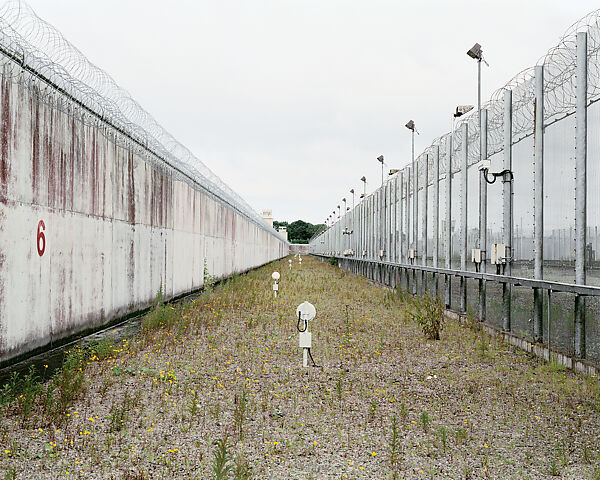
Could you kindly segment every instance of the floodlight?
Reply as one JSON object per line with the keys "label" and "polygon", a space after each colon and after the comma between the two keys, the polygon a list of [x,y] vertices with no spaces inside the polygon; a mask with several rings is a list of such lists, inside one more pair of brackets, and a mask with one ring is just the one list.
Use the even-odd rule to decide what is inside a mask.
{"label": "floodlight", "polygon": [[366,178],[364,175],[360,180],[366,183]]}
{"label": "floodlight", "polygon": [[390,169],[388,176],[389,174],[390,176],[395,174],[401,170],[398,169]]}
{"label": "floodlight", "polygon": [[456,107],[456,111],[455,112],[454,117],[459,117],[465,114],[474,108],[474,106],[470,105],[460,105]]}
{"label": "floodlight", "polygon": [[346,199],[345,196],[342,200],[342,202],[346,202]]}
{"label": "floodlight", "polygon": [[415,124],[413,120],[409,120],[409,122],[405,125],[406,127],[407,128],[412,131],[415,131]]}
{"label": "floodlight", "polygon": [[482,49],[480,44],[476,43],[475,43],[473,47],[467,51],[467,55],[474,59],[478,60],[482,60]]}
{"label": "floodlight", "polygon": [[384,157],[383,155],[379,155],[381,156],[377,157],[377,160],[381,163],[383,164],[384,162]]}
{"label": "floodlight", "polygon": [[355,193],[353,188],[352,190],[351,188],[350,193],[354,194]]}

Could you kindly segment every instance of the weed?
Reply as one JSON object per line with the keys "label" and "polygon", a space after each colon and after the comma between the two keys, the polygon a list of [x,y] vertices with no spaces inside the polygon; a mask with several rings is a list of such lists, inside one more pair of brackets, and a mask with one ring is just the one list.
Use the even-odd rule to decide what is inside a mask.
{"label": "weed", "polygon": [[215,448],[213,452],[213,460],[212,469],[214,473],[214,480],[221,480],[226,478],[233,467],[230,462],[231,460],[230,456],[227,450],[227,435],[222,439],[216,441]]}
{"label": "weed", "polygon": [[411,307],[408,311],[411,318],[419,323],[426,338],[432,340],[440,340],[440,333],[443,329],[444,317],[444,307],[440,299],[433,299],[428,292],[423,299],[416,298],[411,302]]}
{"label": "weed", "polygon": [[343,390],[342,379],[343,378],[339,377],[336,382],[336,395],[339,403],[340,402],[341,404],[342,398],[342,394]]}
{"label": "weed", "polygon": [[408,408],[405,403],[406,402],[401,402],[399,410],[399,413],[401,417],[403,422],[406,423],[406,420],[407,422],[409,411],[408,413]]}
{"label": "weed", "polygon": [[429,429],[430,423],[430,419],[428,414],[425,410],[424,412],[422,412],[419,420],[424,432],[427,433]]}
{"label": "weed", "polygon": [[3,478],[5,479],[3,480],[13,480],[17,478],[16,468],[12,466],[8,466],[8,467]]}
{"label": "weed", "polygon": [[43,400],[45,411],[49,421],[58,422],[65,419],[62,415],[72,403],[77,398],[85,392],[86,387],[85,372],[87,353],[85,350],[79,348],[69,352],[63,362],[62,368],[57,371],[43,393]]}
{"label": "weed", "polygon": [[388,457],[390,462],[392,473],[392,478],[395,479],[397,478],[397,470],[399,469],[401,450],[398,420],[395,414],[392,418],[391,430],[391,434],[389,442],[388,453]]}
{"label": "weed", "polygon": [[443,426],[441,427],[440,427],[437,434],[440,439],[441,444],[444,452],[445,453],[447,449],[448,434],[448,430]]}
{"label": "weed", "polygon": [[179,318],[177,311],[172,306],[159,304],[147,314],[145,316],[142,321],[141,328],[142,333],[145,335],[147,340],[149,340],[149,335],[155,330],[162,328],[170,328],[176,323]]}
{"label": "weed", "polygon": [[190,414],[192,417],[197,415],[200,406],[198,397],[198,393],[196,389],[193,392],[193,398],[190,399],[188,404],[187,406],[187,410]]}
{"label": "weed", "polygon": [[115,352],[113,351],[115,342],[112,335],[109,335],[102,338],[97,342],[93,344],[89,347],[91,353],[95,358],[96,360],[101,361],[114,355]]}
{"label": "weed", "polygon": [[33,366],[30,366],[29,372],[23,378],[19,386],[19,393],[17,397],[17,403],[23,422],[28,419],[38,397],[38,394],[42,388],[40,383],[38,383],[39,378],[35,374],[35,370]]}
{"label": "weed", "polygon": [[110,408],[109,415],[109,432],[117,432],[125,428],[126,424],[130,417],[131,412],[139,402],[141,398],[141,392],[138,391],[134,396],[130,396],[128,392],[126,391],[120,403],[113,402]]}
{"label": "weed", "polygon": [[555,476],[560,476],[560,470],[556,461],[553,457],[550,461],[549,472],[550,475]]}
{"label": "weed", "polygon": [[234,427],[240,441],[243,440],[243,429],[247,413],[248,406],[248,401],[246,389],[244,388],[239,396],[236,392],[234,399],[235,406],[234,413]]}
{"label": "weed", "polygon": [[456,444],[464,444],[467,438],[467,433],[465,429],[460,427],[455,430],[454,435],[455,440]]}
{"label": "weed", "polygon": [[333,266],[337,266],[338,263],[336,258],[334,257],[329,257],[328,262],[329,264]]}
{"label": "weed", "polygon": [[235,463],[234,476],[234,480],[250,480],[252,477],[251,468],[248,462],[241,453],[236,458]]}
{"label": "weed", "polygon": [[208,269],[207,260],[205,257],[204,261],[203,282],[204,289],[207,291],[211,291],[213,286],[216,282],[216,277],[212,275],[211,276]]}
{"label": "weed", "polygon": [[541,366],[540,365],[540,370],[548,372],[556,373],[557,372],[563,372],[567,370],[566,366],[559,363],[555,360],[553,359],[552,361],[548,363]]}

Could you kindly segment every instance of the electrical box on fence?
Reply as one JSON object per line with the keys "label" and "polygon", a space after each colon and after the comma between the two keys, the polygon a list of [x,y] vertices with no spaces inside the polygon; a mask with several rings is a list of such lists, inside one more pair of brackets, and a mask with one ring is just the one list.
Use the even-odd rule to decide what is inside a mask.
{"label": "electrical box on fence", "polygon": [[472,249],[472,262],[477,264],[480,263],[481,263],[481,250],[479,249]]}
{"label": "electrical box on fence", "polygon": [[492,245],[490,261],[491,264],[502,264],[506,263],[506,245],[501,243],[496,243]]}
{"label": "electrical box on fence", "polygon": [[299,332],[299,347],[302,348],[312,348],[312,333],[307,331],[303,332]]}
{"label": "electrical box on fence", "polygon": [[362,254],[363,257],[366,256],[366,250],[364,250],[363,249]]}
{"label": "electrical box on fence", "polygon": [[409,249],[408,252],[408,258],[410,259],[414,259],[415,257],[415,250],[413,249]]}
{"label": "electrical box on fence", "polygon": [[385,253],[384,250],[379,250],[379,256],[381,260],[383,258]]}
{"label": "electrical box on fence", "polygon": [[351,249],[346,249],[345,251],[344,249],[343,255],[346,256],[352,256],[354,255],[354,251]]}

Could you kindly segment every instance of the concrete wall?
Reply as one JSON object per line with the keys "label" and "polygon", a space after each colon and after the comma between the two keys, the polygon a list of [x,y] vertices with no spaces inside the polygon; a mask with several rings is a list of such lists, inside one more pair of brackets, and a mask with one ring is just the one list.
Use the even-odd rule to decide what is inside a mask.
{"label": "concrete wall", "polygon": [[300,253],[300,254],[304,254],[308,255],[309,253],[309,244],[290,244],[289,252],[293,255]]}
{"label": "concrete wall", "polygon": [[14,65],[0,57],[1,88],[0,95],[0,362],[89,328],[97,327],[133,311],[149,306],[162,285],[166,298],[203,287],[205,263],[210,275],[222,277],[260,265],[288,254],[288,245],[267,228],[262,228],[224,204],[191,181],[176,180],[170,167],[152,160],[151,153],[119,146],[115,139],[119,133],[86,114],[59,94],[23,72],[20,79],[14,77]]}

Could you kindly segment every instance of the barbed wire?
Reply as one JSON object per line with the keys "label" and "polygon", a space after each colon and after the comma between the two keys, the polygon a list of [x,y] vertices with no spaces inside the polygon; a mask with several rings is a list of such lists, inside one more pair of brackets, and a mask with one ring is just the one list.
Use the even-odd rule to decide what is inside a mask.
{"label": "barbed wire", "polygon": [[20,0],[10,0],[0,6],[0,51],[4,56],[1,72],[2,76],[12,78],[29,89],[41,101],[83,121],[101,128],[112,141],[140,155],[155,168],[201,188],[206,193],[229,206],[252,221],[261,228],[272,233],[278,234],[265,223],[262,217],[188,149],[174,138],[107,73],[92,63],[54,27],[39,17],[28,4]]}

